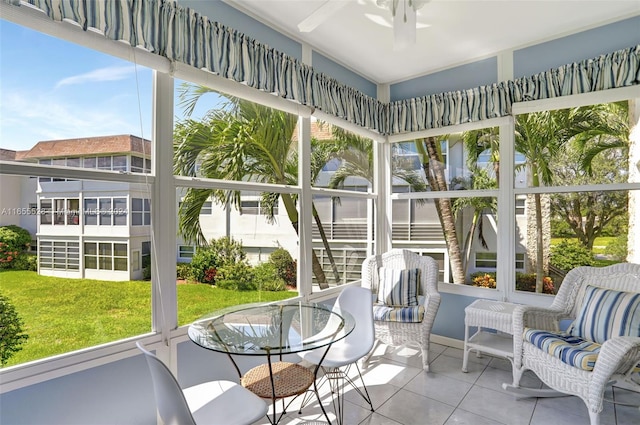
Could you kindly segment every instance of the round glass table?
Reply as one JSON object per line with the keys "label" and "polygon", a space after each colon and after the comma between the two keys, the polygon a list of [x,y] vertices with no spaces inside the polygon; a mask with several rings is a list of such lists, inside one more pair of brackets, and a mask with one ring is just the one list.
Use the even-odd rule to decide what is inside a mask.
{"label": "round glass table", "polygon": [[[258,304],[240,305],[211,313],[191,324],[188,330],[188,335],[192,341],[203,348],[227,354],[239,375],[241,384],[259,396],[272,401],[273,407],[273,415],[269,422],[276,424],[286,412],[286,405],[279,417],[276,413],[276,400],[299,395],[307,391],[313,383],[317,399],[326,418],[331,423],[319,397],[315,379],[322,362],[317,365],[313,371],[296,363],[283,361],[281,356],[309,350],[324,349],[325,356],[333,343],[345,337],[356,327],[353,316],[346,311],[333,310],[325,305],[305,302],[288,302],[283,304]],[[242,374],[234,359],[234,355],[262,356],[266,357],[266,362]]]}

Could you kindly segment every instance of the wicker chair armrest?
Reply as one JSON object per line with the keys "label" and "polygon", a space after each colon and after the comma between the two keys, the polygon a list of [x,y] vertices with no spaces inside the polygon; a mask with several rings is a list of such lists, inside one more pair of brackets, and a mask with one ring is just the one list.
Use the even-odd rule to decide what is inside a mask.
{"label": "wicker chair armrest", "polygon": [[520,305],[515,307],[512,318],[513,322],[514,361],[517,367],[521,367],[522,363],[523,338],[524,328],[531,328],[545,330],[555,332],[559,331],[559,321],[565,317],[561,310]]}
{"label": "wicker chair armrest", "polygon": [[593,370],[589,387],[589,398],[595,401],[602,398],[601,392],[615,374],[625,374],[634,369],[636,365],[640,364],[640,337],[635,337],[621,336],[619,337],[614,337],[604,342],[602,346]]}

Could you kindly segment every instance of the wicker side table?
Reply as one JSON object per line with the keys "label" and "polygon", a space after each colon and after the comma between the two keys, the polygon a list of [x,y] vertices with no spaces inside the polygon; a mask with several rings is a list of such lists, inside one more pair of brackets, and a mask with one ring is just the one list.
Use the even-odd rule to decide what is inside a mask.
{"label": "wicker side table", "polygon": [[[512,314],[516,304],[511,303],[480,299],[475,301],[465,308],[465,331],[464,350],[462,371],[467,373],[468,356],[470,351],[473,350],[480,354],[481,352],[506,358],[512,362],[513,356],[513,345]],[[476,332],[470,336],[470,330],[471,326],[477,328]],[[486,330],[493,330],[490,332]]]}

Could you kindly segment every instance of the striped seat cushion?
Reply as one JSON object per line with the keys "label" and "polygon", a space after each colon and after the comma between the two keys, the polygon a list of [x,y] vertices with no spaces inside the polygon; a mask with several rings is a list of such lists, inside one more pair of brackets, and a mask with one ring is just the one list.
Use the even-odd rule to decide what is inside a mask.
{"label": "striped seat cushion", "polygon": [[532,344],[543,351],[559,359],[563,362],[574,367],[587,371],[592,371],[600,351],[601,344],[590,341],[565,333],[556,333],[540,330],[525,328],[523,336],[524,340]]}
{"label": "striped seat cushion", "polygon": [[587,286],[583,305],[575,320],[567,331],[571,335],[602,344],[607,340],[616,336],[627,336],[640,337],[640,293],[635,293],[612,290],[591,286]]}
{"label": "striped seat cushion", "polygon": [[399,322],[410,323],[421,323],[424,317],[425,310],[423,305],[408,307],[392,307],[380,304],[373,305],[374,320],[379,321]]}
{"label": "striped seat cushion", "polygon": [[418,305],[418,284],[420,277],[420,269],[397,269],[380,267],[378,272],[379,276],[379,281],[377,295],[377,302],[392,307],[409,307]]}

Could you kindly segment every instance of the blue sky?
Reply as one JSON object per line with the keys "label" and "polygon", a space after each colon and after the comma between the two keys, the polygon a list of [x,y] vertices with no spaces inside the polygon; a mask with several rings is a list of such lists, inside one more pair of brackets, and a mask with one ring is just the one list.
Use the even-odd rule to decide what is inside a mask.
{"label": "blue sky", "polygon": [[[0,20],[0,148],[22,150],[30,149],[37,141],[69,138],[127,134],[151,138],[151,117],[152,75],[151,70],[87,48],[28,29],[4,20]],[[214,94],[202,99],[200,113],[217,101]],[[181,111],[176,107],[176,115],[181,117]]]}

